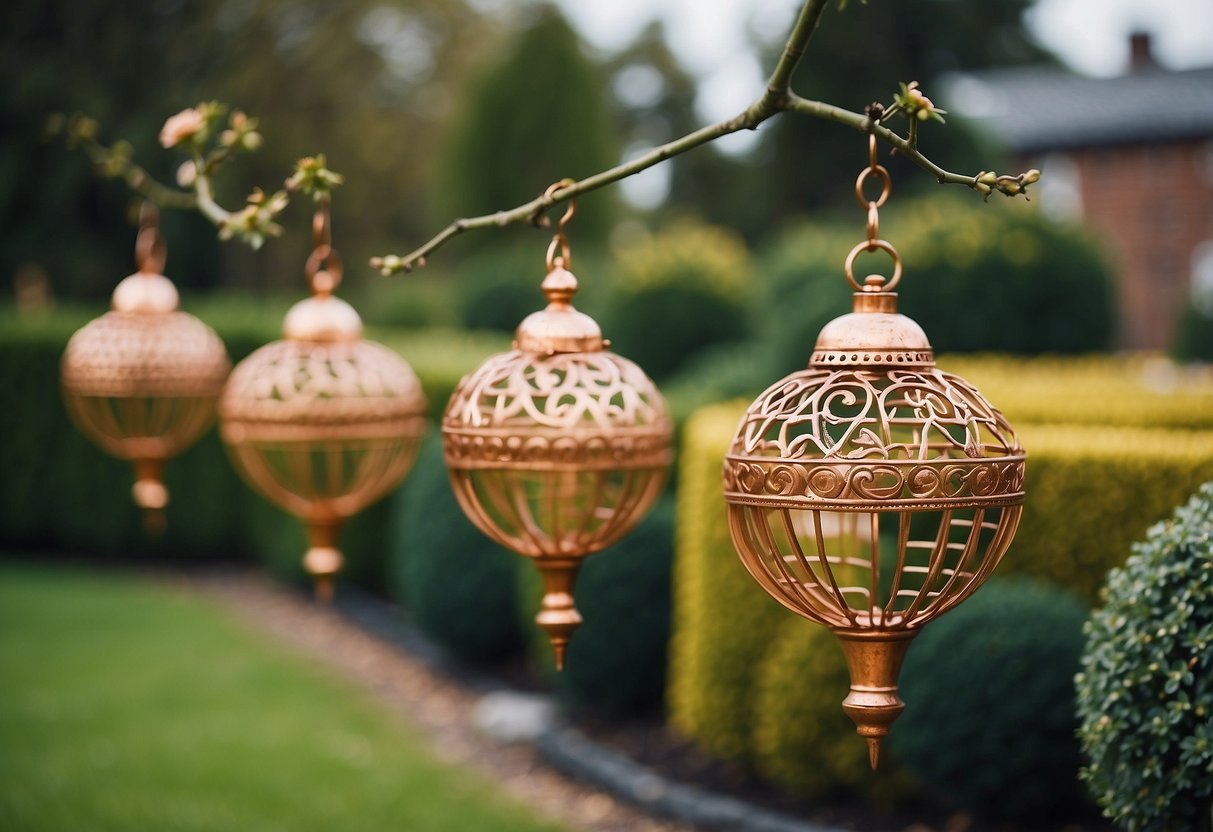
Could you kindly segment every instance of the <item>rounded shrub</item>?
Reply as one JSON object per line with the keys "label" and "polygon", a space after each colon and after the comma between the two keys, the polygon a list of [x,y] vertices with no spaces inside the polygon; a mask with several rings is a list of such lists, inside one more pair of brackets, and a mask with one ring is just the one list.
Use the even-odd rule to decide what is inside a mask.
{"label": "rounded shrub", "polygon": [[[974,205],[945,195],[895,204],[884,210],[882,234],[900,251],[906,272],[899,291],[899,310],[922,325],[937,352],[1082,353],[1110,347],[1116,330],[1115,296],[1112,278],[1096,247],[1079,229],[1055,224],[1034,210],[1008,205]],[[767,255],[764,270],[764,331],[784,372],[805,366],[821,327],[832,318],[851,310],[851,292],[842,273],[846,253],[864,237],[859,219],[852,223],[805,226],[789,232]],[[891,274],[889,258],[880,252],[858,256],[854,274],[860,283],[868,272]]]}
{"label": "rounded shrub", "polygon": [[1082,629],[1088,610],[1079,598],[1061,589],[1019,579],[992,581],[954,611],[927,625],[910,648],[901,675],[901,693],[908,706],[889,737],[889,744],[909,773],[943,799],[988,816],[1002,819],[1055,817],[1075,808],[1082,793],[1078,783],[1079,760],[1072,682],[1083,644]]}
{"label": "rounded shrub", "polygon": [[[753,743],[755,765],[762,774],[810,797],[821,797],[854,788],[871,780],[866,743],[856,734],[854,723],[844,713],[840,705],[850,686],[849,676],[843,653],[830,630],[797,617],[784,621],[756,673],[754,694]],[[887,774],[892,764],[886,757],[881,760],[882,773]]]}
{"label": "rounded shrub", "polygon": [[1087,642],[1076,681],[1082,746],[1090,762],[1082,775],[1106,815],[1130,830],[1153,832],[1188,830],[1208,832],[1213,824],[1213,483],[1207,483],[1167,521],[1152,526],[1123,567],[1109,571],[1102,604],[1086,626]]}
{"label": "rounded shrub", "polygon": [[1172,356],[1178,361],[1208,363],[1213,362],[1213,310],[1200,308],[1195,304],[1189,303],[1184,308],[1179,318],[1171,349]]}
{"label": "rounded shrub", "polygon": [[512,333],[526,315],[543,308],[545,301],[539,287],[545,274],[543,243],[539,240],[528,240],[532,245],[496,246],[469,259],[461,265],[456,276],[458,319],[461,326],[471,330],[493,330]]}
{"label": "rounded shrub", "polygon": [[637,363],[656,379],[667,378],[682,367],[689,358],[710,345],[744,340],[749,333],[750,261],[742,238],[723,229],[683,220],[638,243],[623,247],[617,253],[618,271],[605,302],[602,320],[604,332],[613,342],[612,349]]}
{"label": "rounded shrub", "polygon": [[458,657],[470,661],[497,661],[520,651],[523,642],[514,588],[515,555],[490,541],[467,520],[453,495],[443,461],[440,437],[433,433],[425,439],[414,468],[397,497],[397,524],[391,553],[396,596],[410,612],[417,627]]}
{"label": "rounded shrub", "polygon": [[547,638],[532,621],[543,593],[537,571],[525,563],[519,582],[523,618],[532,635],[529,640],[536,663],[545,668],[562,699],[575,708],[589,709],[610,716],[647,714],[659,710],[663,697],[670,626],[670,577],[673,545],[674,507],[672,495],[661,499],[644,519],[619,543],[586,559],[575,585],[576,603],[585,621],[572,635],[563,672],[555,673],[552,649]]}

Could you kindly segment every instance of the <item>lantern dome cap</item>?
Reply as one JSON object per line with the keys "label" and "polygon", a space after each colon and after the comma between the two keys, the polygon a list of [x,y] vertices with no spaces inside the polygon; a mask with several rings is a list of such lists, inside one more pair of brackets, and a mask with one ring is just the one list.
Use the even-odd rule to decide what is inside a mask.
{"label": "lantern dome cap", "polygon": [[161,274],[140,271],[123,279],[114,290],[111,301],[113,311],[128,313],[155,314],[169,313],[177,310],[179,303],[178,293],[173,283]]}
{"label": "lantern dome cap", "polygon": [[288,340],[297,341],[326,342],[355,341],[361,338],[363,330],[362,320],[355,309],[345,301],[330,294],[317,294],[296,303],[288,312],[284,321],[284,335]]}
{"label": "lantern dome cap", "polygon": [[515,347],[519,352],[552,355],[558,353],[591,352],[602,351],[606,345],[599,325],[589,316],[575,309],[570,300],[579,288],[576,277],[564,267],[560,257],[540,286],[549,302],[547,307],[526,317],[516,331]]}
{"label": "lantern dome cap", "polygon": [[851,366],[900,367],[934,367],[933,349],[923,329],[912,319],[896,311],[897,293],[882,290],[879,275],[866,279],[863,291],[853,293],[853,311],[828,322],[820,332],[808,366],[816,368]]}

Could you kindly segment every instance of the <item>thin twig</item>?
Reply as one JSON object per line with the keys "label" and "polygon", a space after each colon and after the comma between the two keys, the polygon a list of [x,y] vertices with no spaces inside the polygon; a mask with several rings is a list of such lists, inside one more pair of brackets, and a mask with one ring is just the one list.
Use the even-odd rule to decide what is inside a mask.
{"label": "thin twig", "polygon": [[175,189],[160,182],[153,177],[143,168],[135,163],[127,156],[116,153],[111,149],[88,137],[76,136],[75,140],[92,162],[99,167],[112,170],[111,175],[121,178],[135,191],[141,194],[157,205],[168,208],[190,210],[198,208],[198,200],[195,194]]}
{"label": "thin twig", "polygon": [[[491,227],[501,227],[523,221],[535,222],[552,206],[628,177],[699,146],[744,129],[754,129],[769,118],[783,112],[791,112],[839,123],[876,136],[894,147],[917,166],[930,173],[942,184],[961,184],[989,195],[991,188],[978,182],[979,177],[954,173],[941,168],[918,150],[914,138],[905,138],[865,115],[821,102],[800,97],[790,90],[791,78],[806,50],[809,41],[829,0],[806,0],[789,35],[788,40],[760,98],[733,118],[702,128],[651,150],[630,161],[591,176],[511,209],[476,217],[456,219],[420,247],[405,255],[390,255],[371,258],[370,265],[387,275],[425,265],[427,256],[453,238],[467,231]],[[999,177],[1017,182],[1021,187],[1017,192],[1009,185],[997,188],[1010,197],[1022,191],[1022,185],[1035,181],[1029,176],[1038,172],[1033,171],[1014,177]]]}
{"label": "thin twig", "polygon": [[491,227],[502,227],[519,221],[532,221],[554,205],[628,177],[696,147],[744,129],[755,129],[763,122],[787,108],[788,85],[829,0],[806,0],[762,97],[733,118],[710,125],[646,152],[630,161],[594,175],[512,209],[477,217],[456,219],[423,245],[404,256],[391,255],[371,258],[371,266],[388,275],[400,271],[407,272],[424,263],[426,256],[453,238],[469,230]]}

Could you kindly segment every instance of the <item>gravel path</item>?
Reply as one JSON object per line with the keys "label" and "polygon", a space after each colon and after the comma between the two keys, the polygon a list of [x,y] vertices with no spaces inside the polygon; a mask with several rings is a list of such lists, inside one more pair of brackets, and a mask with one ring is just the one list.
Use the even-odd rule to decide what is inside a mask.
{"label": "gravel path", "polygon": [[481,693],[468,690],[391,643],[370,634],[335,611],[325,610],[253,573],[220,573],[185,577],[186,587],[211,597],[241,618],[307,657],[333,667],[370,692],[389,709],[428,736],[435,754],[442,760],[476,770],[545,817],[588,832],[690,832],[691,826],[653,819],[603,793],[556,773],[542,762],[530,744],[503,745],[482,734],[472,722],[471,713]]}

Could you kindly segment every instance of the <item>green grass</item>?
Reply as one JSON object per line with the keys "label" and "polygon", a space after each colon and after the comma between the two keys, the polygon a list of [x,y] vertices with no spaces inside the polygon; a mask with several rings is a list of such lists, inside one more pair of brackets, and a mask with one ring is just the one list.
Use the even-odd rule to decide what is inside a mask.
{"label": "green grass", "polygon": [[82,570],[0,562],[0,828],[6,832],[139,830],[282,830],[286,832],[360,830],[551,832],[559,827],[541,822],[476,775],[435,761],[419,738],[360,689],[249,631],[207,601],[138,579]]}

